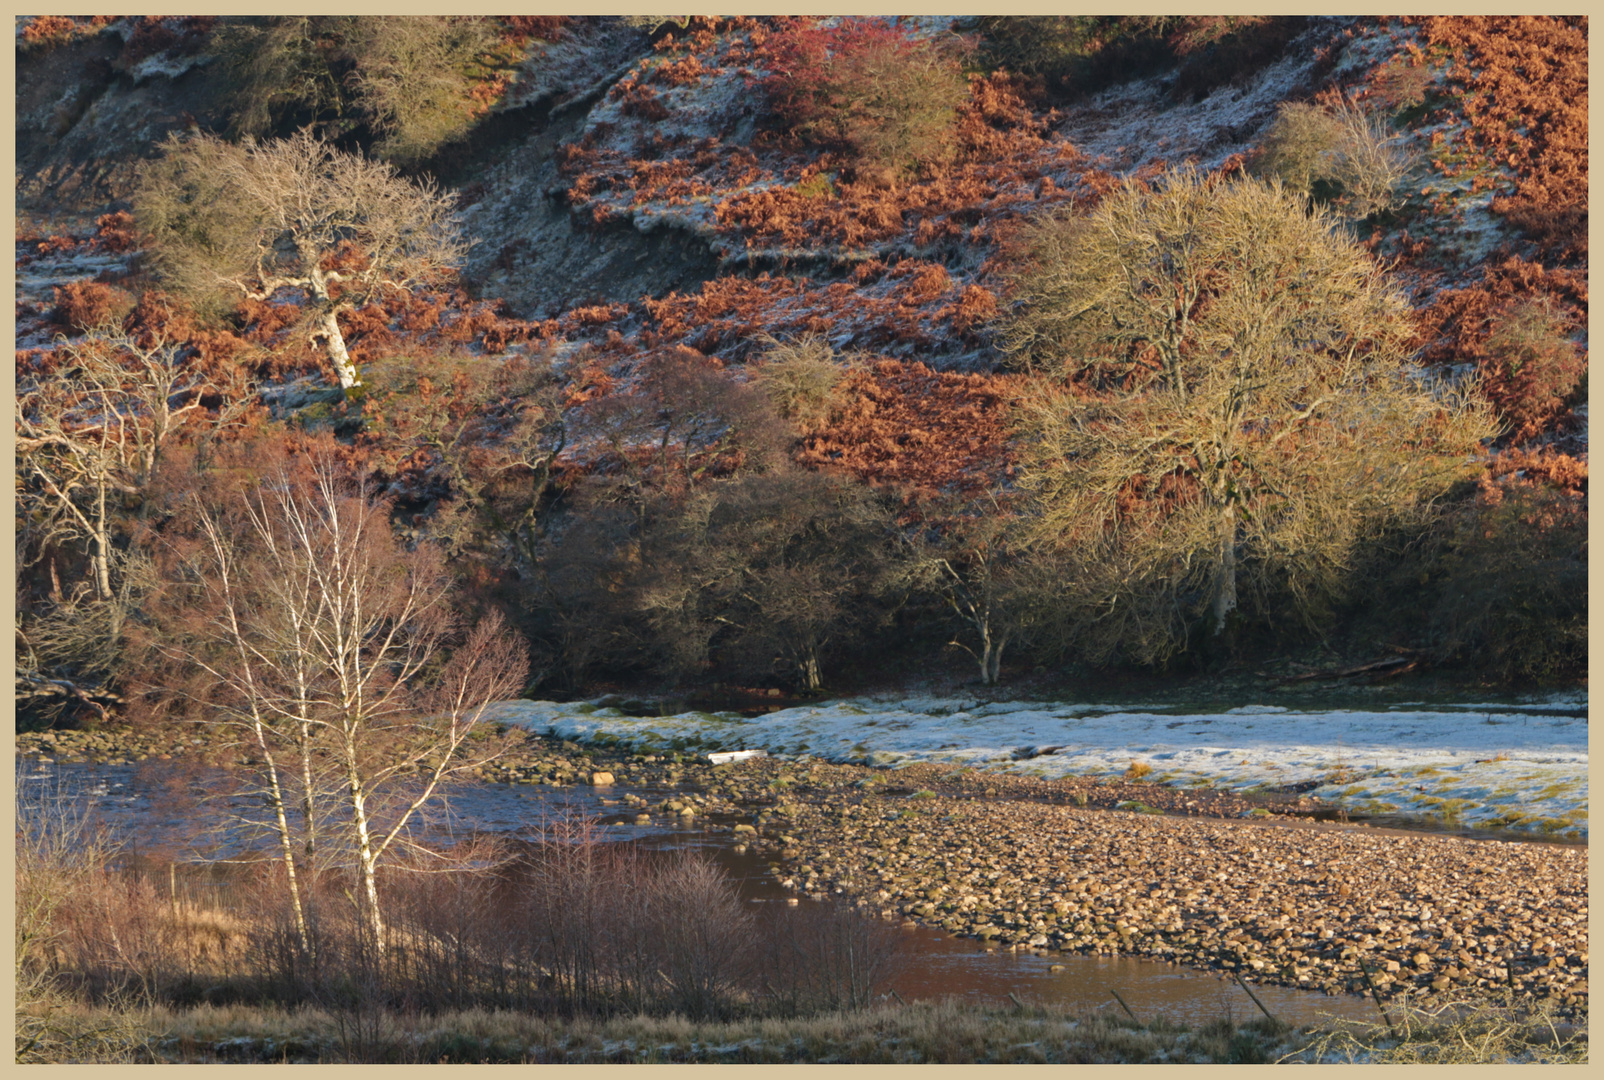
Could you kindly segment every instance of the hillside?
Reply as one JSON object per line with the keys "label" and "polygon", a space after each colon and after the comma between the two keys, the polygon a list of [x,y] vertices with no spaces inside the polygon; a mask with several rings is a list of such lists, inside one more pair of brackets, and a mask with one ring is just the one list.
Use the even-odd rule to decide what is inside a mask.
{"label": "hillside", "polygon": [[[162,400],[187,411],[93,529],[72,516],[34,428],[19,451],[25,691],[44,704],[130,702],[137,661],[124,636],[164,594],[141,575],[181,529],[178,503],[208,469],[251,475],[276,455],[327,452],[387,499],[399,536],[441,542],[469,613],[503,609],[530,645],[543,694],[643,683],[790,691],[956,670],[1000,678],[1255,671],[1281,677],[1405,656],[1408,668],[1488,681],[1575,680],[1586,673],[1586,18],[917,19],[821,26],[802,19],[444,18],[424,60],[355,20],[51,17],[18,20],[17,375],[29,424],[68,416],[69,435],[106,426],[54,397],[109,331],[121,357],[164,348],[182,375]],[[1228,548],[1229,578],[1198,578],[1191,547],[1159,562],[1131,536],[1164,543],[1207,486],[1182,465],[1131,472],[1108,520],[1056,526],[1042,480],[1059,466],[1031,409],[1127,408],[1154,363],[1140,342],[1118,363],[1077,355],[1050,371],[1020,351],[1029,269],[1042,261],[1039,225],[1161,193],[1180,169],[1211,185],[1284,184],[1384,273],[1407,308],[1407,372],[1451,409],[1468,377],[1490,424],[1472,462],[1422,440],[1398,451],[1445,477],[1353,522],[1326,548],[1248,527]],[[207,304],[177,287],[139,186],[172,134],[281,139],[301,130],[443,186],[470,246],[457,276],[384,293],[337,313],[362,392],[340,393],[303,291]],[[387,77],[430,88],[410,65],[422,65],[443,103],[421,120],[384,96]],[[272,47],[303,81],[279,85],[239,58]],[[90,642],[61,633],[97,605],[122,605]],[[88,592],[99,543],[121,578]],[[1244,518],[1270,520],[1279,496],[1258,494],[1242,505]],[[348,243],[324,267],[359,268],[374,255]],[[1326,437],[1298,427],[1307,448],[1312,491]]]}

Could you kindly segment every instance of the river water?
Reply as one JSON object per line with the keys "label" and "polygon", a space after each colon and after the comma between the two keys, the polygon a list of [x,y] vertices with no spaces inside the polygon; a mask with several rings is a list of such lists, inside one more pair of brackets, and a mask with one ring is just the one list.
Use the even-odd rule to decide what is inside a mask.
{"label": "river water", "polygon": [[[921,927],[905,930],[907,967],[892,985],[907,1000],[954,997],[987,1006],[1008,1007],[1010,994],[1023,1003],[1078,1009],[1120,1009],[1115,992],[1142,1021],[1161,1017],[1194,1026],[1227,1016],[1242,1022],[1260,1016],[1258,1008],[1236,982],[1169,965],[1135,958],[1015,953]],[[633,840],[656,849],[699,849],[725,868],[749,904],[788,906],[794,895],[779,884],[765,858],[736,852],[733,834],[710,829],[718,817],[689,824],[634,823],[635,810],[618,801],[631,792],[656,802],[682,790],[665,786],[615,786],[602,793],[583,787],[477,784],[454,791],[449,812],[428,824],[430,839],[460,839],[475,833],[533,840],[541,835],[543,822],[576,813],[597,819],[607,840]],[[197,831],[197,820],[223,820],[241,805],[211,805],[199,814],[191,793],[219,773],[152,762],[119,766],[44,762],[19,762],[17,776],[21,799],[70,797],[136,853],[184,861],[227,856],[243,847],[238,833]],[[1315,1023],[1331,1018],[1375,1022],[1376,1006],[1364,998],[1256,984],[1254,994],[1277,1019],[1292,1023]]]}

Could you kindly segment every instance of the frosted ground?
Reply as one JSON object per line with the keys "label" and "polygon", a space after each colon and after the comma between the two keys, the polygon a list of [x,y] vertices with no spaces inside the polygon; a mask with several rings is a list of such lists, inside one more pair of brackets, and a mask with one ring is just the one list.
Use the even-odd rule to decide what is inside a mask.
{"label": "frosted ground", "polygon": [[1534,698],[1521,703],[1395,704],[1364,710],[1247,705],[1218,712],[1167,706],[968,701],[956,699],[845,699],[780,710],[751,719],[735,713],[692,712],[662,717],[633,716],[593,702],[503,702],[493,706],[493,718],[581,742],[617,743],[639,749],[726,750],[761,748],[773,754],[891,767],[919,762],[951,763],[986,770],[1044,777],[1118,775],[1137,763],[1150,767],[1149,780],[1181,786],[1207,785],[1237,790],[1296,788],[1353,814],[1418,816],[1469,827],[1505,827],[1583,838],[1587,832],[1587,729],[1585,692]]}

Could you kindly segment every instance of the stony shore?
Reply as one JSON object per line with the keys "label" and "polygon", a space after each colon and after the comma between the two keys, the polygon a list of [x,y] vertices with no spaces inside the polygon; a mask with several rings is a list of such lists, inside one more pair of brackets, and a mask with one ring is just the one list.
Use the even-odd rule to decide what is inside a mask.
{"label": "stony shore", "polygon": [[[1484,996],[1550,999],[1572,1014],[1587,1010],[1587,860],[1585,848],[1392,833],[1310,820],[1318,805],[1294,798],[1269,803],[1221,791],[1070,777],[1053,781],[929,765],[888,770],[804,760],[760,759],[716,767],[687,755],[633,754],[561,742],[513,729],[500,756],[478,774],[486,782],[678,787],[658,799],[620,791],[616,802],[644,816],[698,817],[771,862],[786,887],[820,898],[837,894],[883,914],[922,922],[1005,949],[1135,955],[1333,993],[1376,991],[1384,997]],[[230,767],[250,761],[219,729],[175,728],[143,732],[113,730],[18,734],[18,753],[56,759],[125,763],[181,757]]]}

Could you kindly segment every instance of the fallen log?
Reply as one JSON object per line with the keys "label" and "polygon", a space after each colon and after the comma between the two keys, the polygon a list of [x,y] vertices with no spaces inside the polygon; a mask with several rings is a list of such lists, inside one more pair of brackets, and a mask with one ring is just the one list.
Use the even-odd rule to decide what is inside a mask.
{"label": "fallen log", "polygon": [[1280,681],[1284,683],[1341,678],[1357,675],[1383,672],[1388,675],[1400,674],[1415,667],[1418,662],[1406,656],[1396,656],[1338,669],[1328,669],[1291,676],[1283,677]]}

